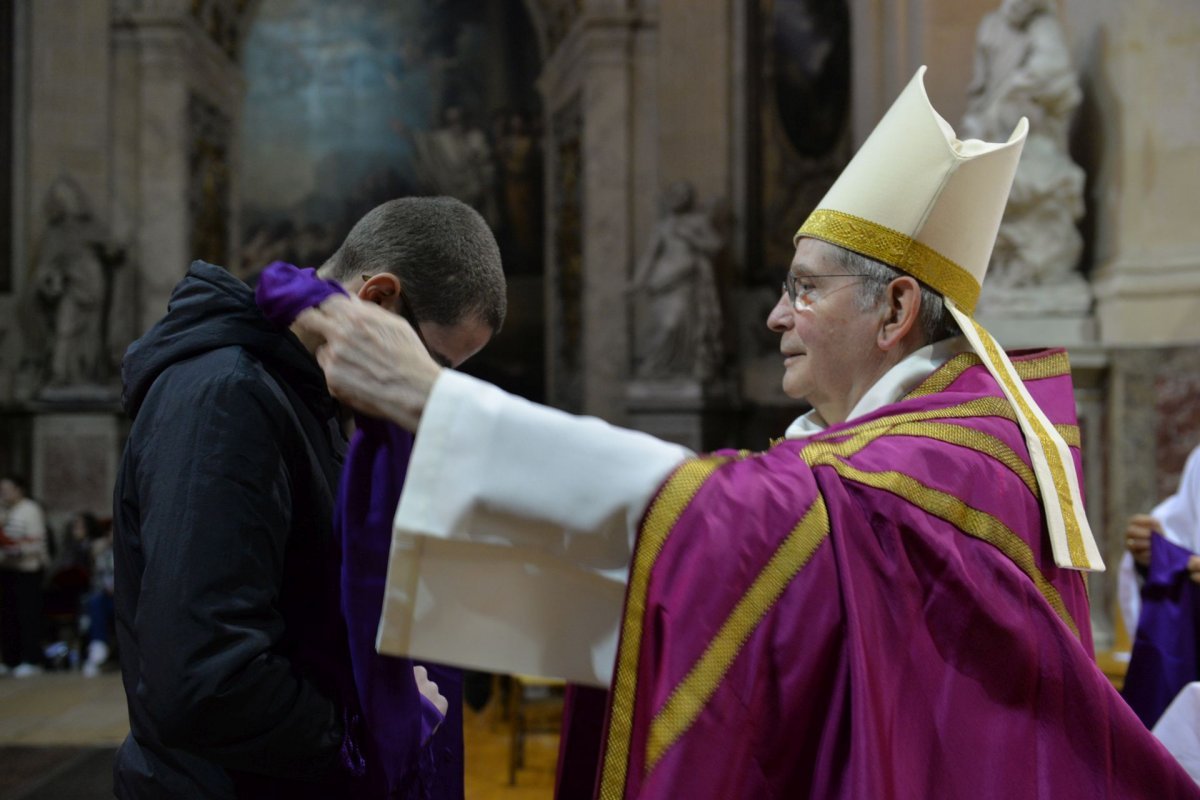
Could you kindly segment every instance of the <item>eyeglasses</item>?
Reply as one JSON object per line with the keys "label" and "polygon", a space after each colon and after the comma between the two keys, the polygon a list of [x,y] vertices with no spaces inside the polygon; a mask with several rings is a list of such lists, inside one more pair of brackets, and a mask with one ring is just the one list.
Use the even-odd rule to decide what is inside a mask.
{"label": "eyeglasses", "polygon": [[[451,368],[452,364],[450,360],[430,347],[423,334],[416,316],[411,307],[402,289],[401,289],[398,296],[400,308],[400,316],[409,323],[427,352],[439,366]],[[361,276],[364,282],[374,276],[365,274]]]}
{"label": "eyeglasses", "polygon": [[785,277],[782,284],[782,291],[787,294],[794,309],[799,310],[810,308],[818,302],[823,296],[820,288],[813,283],[814,279],[844,277],[870,280],[878,277],[873,275],[861,273],[826,274],[818,275],[807,274],[799,276],[789,272]]}

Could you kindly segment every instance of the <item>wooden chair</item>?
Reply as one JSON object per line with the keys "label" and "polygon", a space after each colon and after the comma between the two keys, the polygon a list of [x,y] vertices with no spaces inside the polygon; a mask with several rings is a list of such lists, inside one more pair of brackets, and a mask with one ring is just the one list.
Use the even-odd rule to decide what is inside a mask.
{"label": "wooden chair", "polygon": [[522,675],[511,675],[507,699],[506,714],[510,729],[509,786],[516,785],[517,771],[525,766],[525,740],[528,735],[558,733],[561,725],[565,683],[561,680]]}

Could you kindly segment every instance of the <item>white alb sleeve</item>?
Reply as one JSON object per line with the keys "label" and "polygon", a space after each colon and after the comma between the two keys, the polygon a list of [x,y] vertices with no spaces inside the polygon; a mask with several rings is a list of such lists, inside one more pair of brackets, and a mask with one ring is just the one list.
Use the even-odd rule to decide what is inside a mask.
{"label": "white alb sleeve", "polygon": [[577,417],[523,400],[460,373],[445,370],[435,385],[423,415],[396,516],[383,613],[377,644],[382,652],[495,671],[547,675],[594,685],[606,685],[611,677],[632,544],[644,510],[665,478],[691,453],[685,448],[591,418]]}

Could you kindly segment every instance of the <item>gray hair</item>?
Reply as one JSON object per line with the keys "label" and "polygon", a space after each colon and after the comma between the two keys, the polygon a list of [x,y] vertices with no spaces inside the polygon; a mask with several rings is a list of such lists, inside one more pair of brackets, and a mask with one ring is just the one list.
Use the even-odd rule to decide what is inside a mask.
{"label": "gray hair", "polygon": [[340,247],[321,268],[322,275],[346,283],[359,276],[389,272],[398,278],[416,319],[453,326],[475,313],[496,333],[501,329],[507,308],[506,284],[499,249],[493,234],[479,213],[463,202],[449,197],[409,197],[390,200],[371,210],[355,224]]}
{"label": "gray hair", "polygon": [[[848,273],[865,276],[866,280],[860,281],[856,288],[855,302],[860,311],[868,311],[876,307],[883,300],[886,288],[891,281],[907,274],[885,264],[841,247],[834,246],[835,260]],[[918,280],[921,295],[918,325],[924,335],[926,344],[962,334],[959,326],[945,306],[941,294]]]}

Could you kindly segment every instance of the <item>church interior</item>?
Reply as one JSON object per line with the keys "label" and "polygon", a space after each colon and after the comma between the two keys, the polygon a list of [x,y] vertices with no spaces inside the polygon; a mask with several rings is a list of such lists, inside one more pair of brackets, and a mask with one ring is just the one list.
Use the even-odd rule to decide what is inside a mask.
{"label": "church interior", "polygon": [[[114,481],[130,423],[121,403],[121,355],[165,312],[172,289],[195,259],[213,262],[250,284],[274,260],[319,268],[357,219],[383,200],[408,195],[451,195],[474,207],[496,232],[508,285],[508,320],[492,344],[462,369],[521,396],[704,450],[735,446],[763,450],[804,410],[780,391],[779,340],[765,325],[791,258],[793,234],[921,65],[931,103],[960,136],[1001,142],[1024,115],[1031,128],[977,315],[1005,348],[1065,347],[1077,395],[1087,514],[1110,570],[1088,576],[1097,662],[1119,687],[1131,644],[1118,610],[1117,576],[1127,520],[1171,494],[1200,435],[1200,92],[1200,5],[1191,0],[119,0],[9,0],[0,4],[0,341],[0,474],[24,476],[58,540],[81,512],[110,522]],[[30,679],[0,678],[0,795],[15,798],[108,796],[111,754],[128,730],[123,691],[113,663],[91,680],[80,675],[75,652]],[[552,797],[557,742],[553,720],[520,735],[527,758],[513,767],[517,723],[557,696],[557,689],[497,676],[467,729],[468,797]],[[686,269],[685,289],[662,272]]]}

